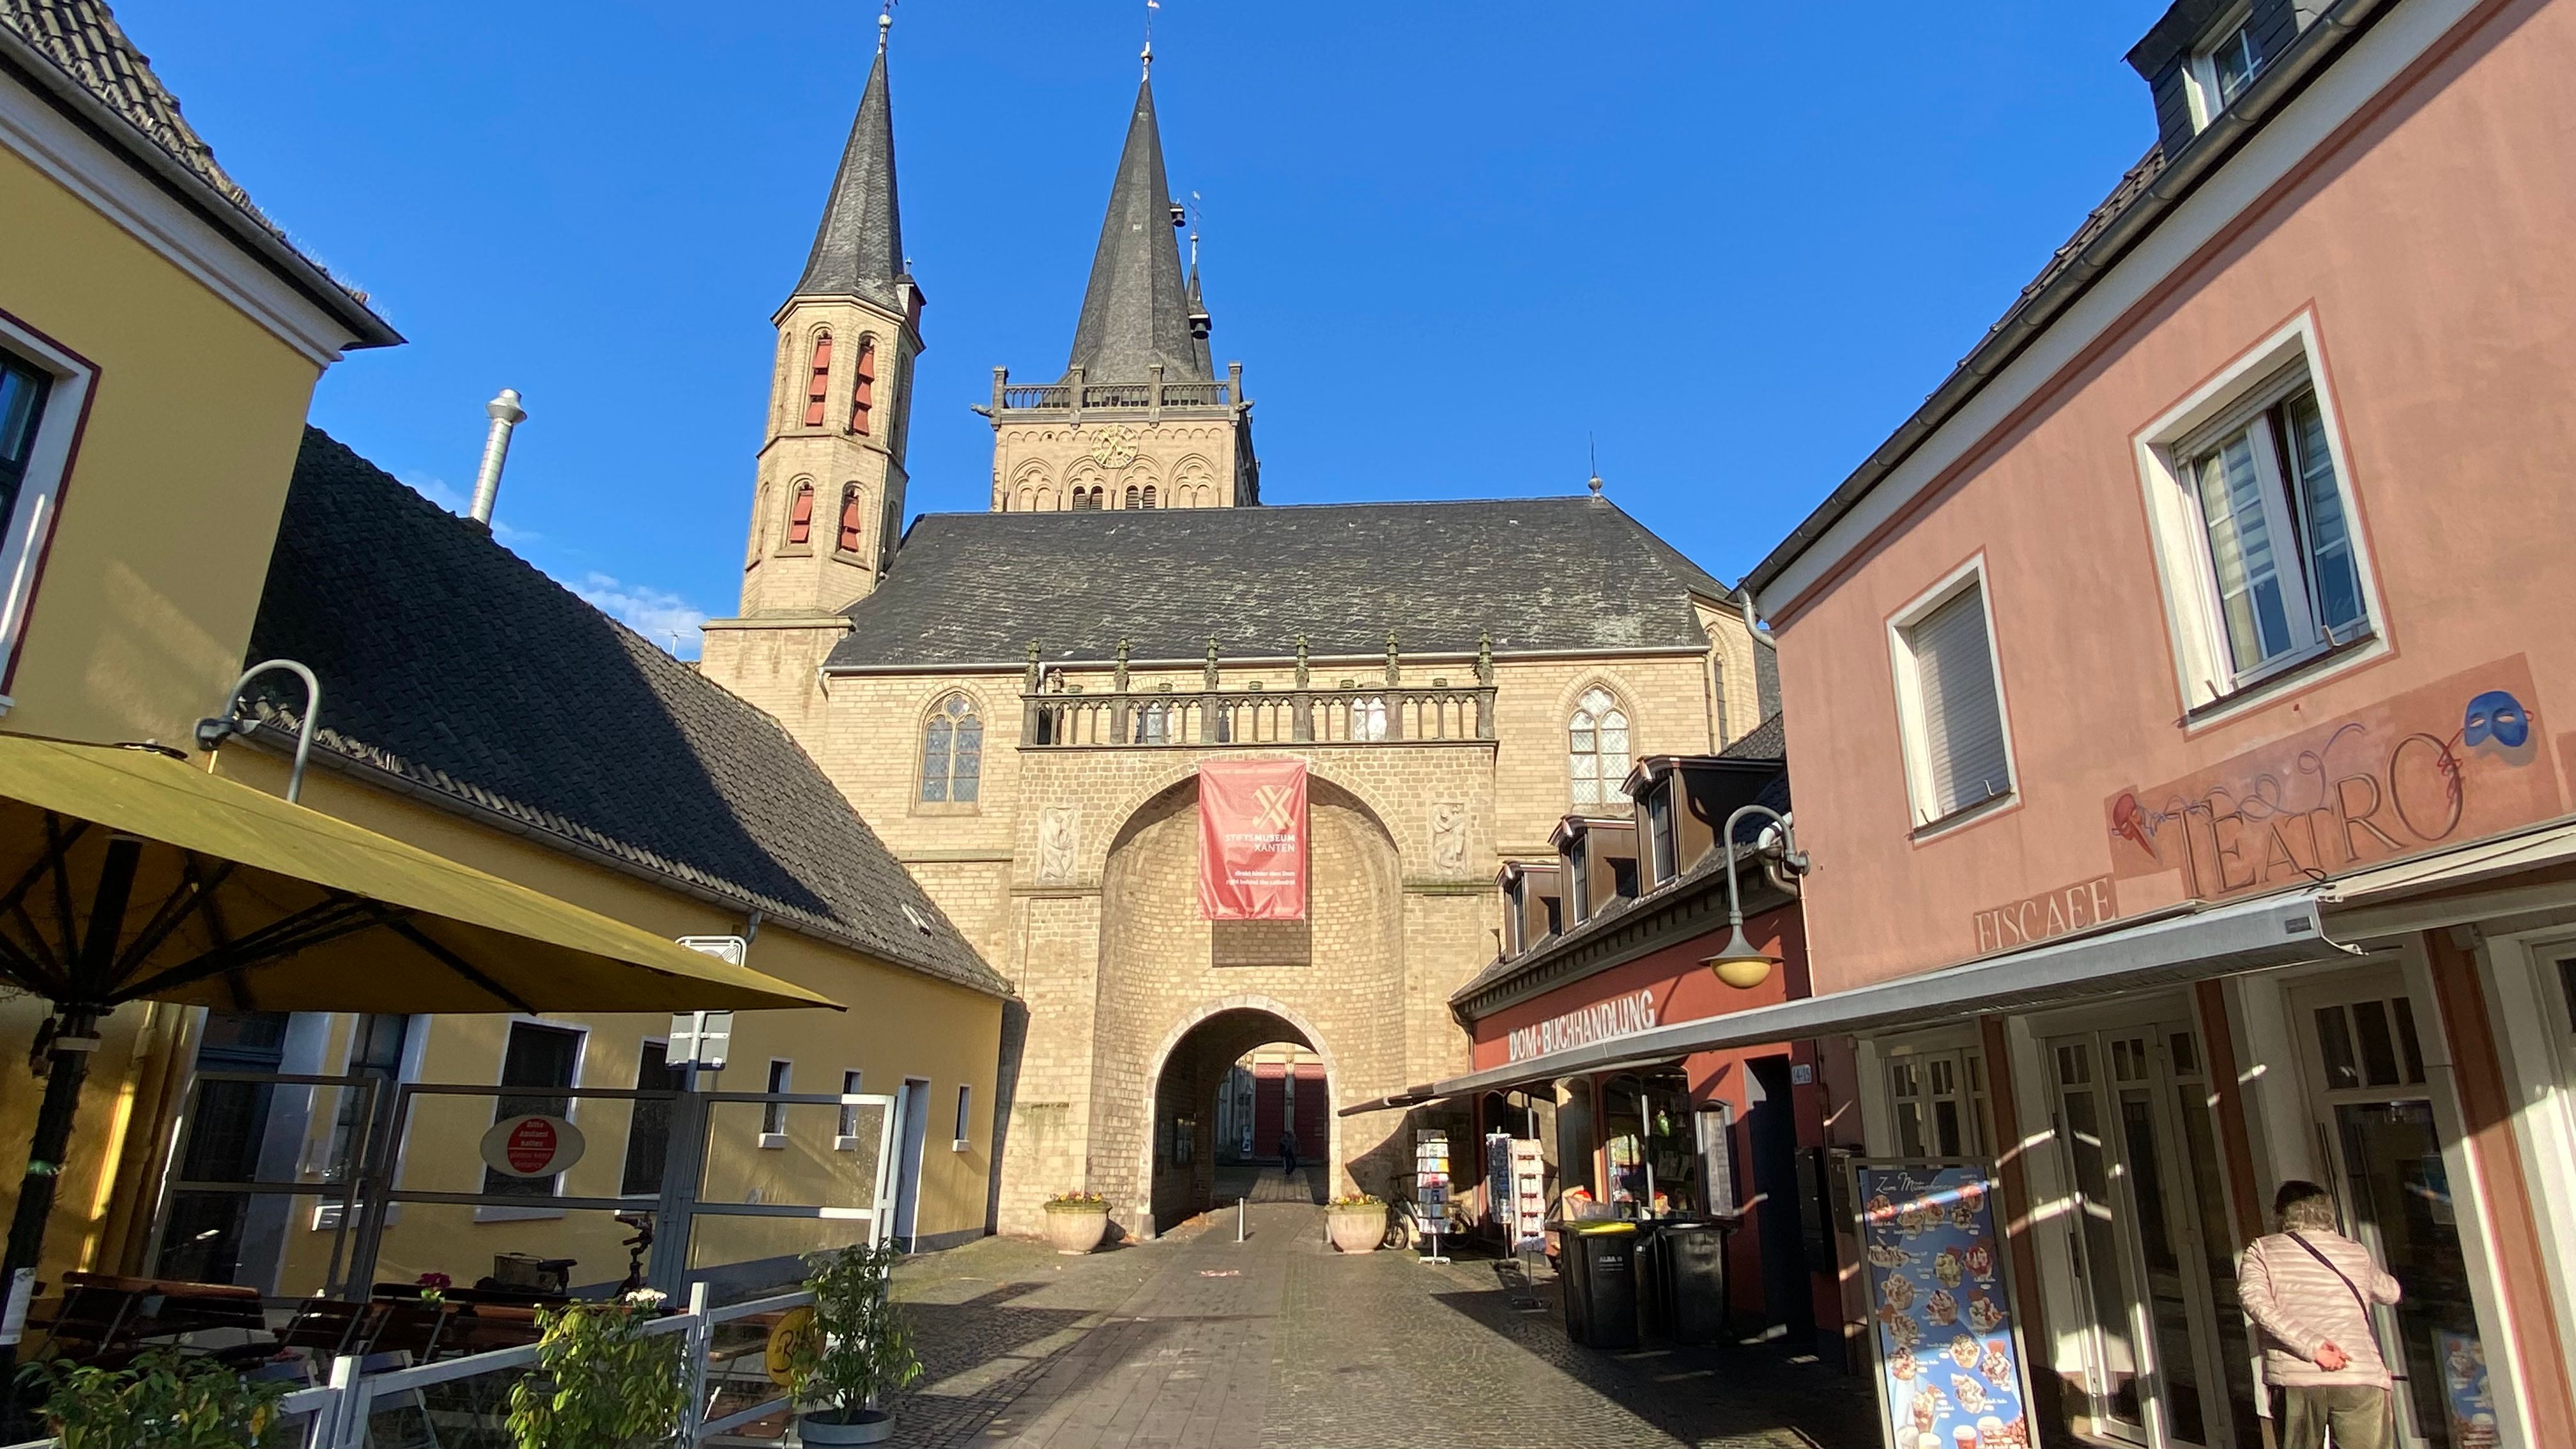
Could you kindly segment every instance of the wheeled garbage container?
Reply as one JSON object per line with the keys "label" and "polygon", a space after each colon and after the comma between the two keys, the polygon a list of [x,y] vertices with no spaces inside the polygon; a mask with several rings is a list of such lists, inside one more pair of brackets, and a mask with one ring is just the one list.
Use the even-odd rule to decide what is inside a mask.
{"label": "wheeled garbage container", "polygon": [[1568,1336],[1574,1343],[1600,1349],[1633,1349],[1639,1344],[1637,1247],[1640,1239],[1635,1224],[1624,1220],[1575,1223],[1564,1235],[1564,1299]]}
{"label": "wheeled garbage container", "polygon": [[1669,1222],[1657,1228],[1656,1293],[1662,1312],[1658,1315],[1660,1331],[1675,1342],[1686,1344],[1710,1343],[1723,1338],[1727,1327],[1726,1241],[1730,1228],[1717,1222]]}

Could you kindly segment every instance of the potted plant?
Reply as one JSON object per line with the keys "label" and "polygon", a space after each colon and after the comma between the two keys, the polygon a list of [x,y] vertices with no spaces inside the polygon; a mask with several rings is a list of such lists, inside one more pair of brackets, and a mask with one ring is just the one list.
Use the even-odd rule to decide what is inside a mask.
{"label": "potted plant", "polygon": [[1334,1198],[1327,1204],[1327,1221],[1330,1240],[1337,1249],[1346,1253],[1374,1252],[1381,1244],[1387,1231],[1387,1204],[1382,1200],[1364,1191]]}
{"label": "potted plant", "polygon": [[663,1293],[641,1289],[607,1302],[583,1302],[537,1312],[540,1339],[534,1368],[511,1387],[507,1425],[517,1449],[664,1449],[676,1436],[690,1399],[690,1367],[681,1333],[645,1337],[644,1326],[658,1316]]}
{"label": "potted plant", "polygon": [[801,1410],[797,1430],[805,1445],[878,1444],[892,1434],[893,1420],[882,1399],[913,1381],[922,1371],[900,1313],[888,1293],[890,1269],[901,1254],[893,1244],[872,1247],[862,1245],[806,1255],[806,1287],[816,1297],[809,1322],[792,1338],[785,1356],[790,1394]]}
{"label": "potted plant", "polygon": [[277,1403],[293,1386],[281,1380],[255,1381],[211,1359],[182,1357],[174,1348],[148,1350],[125,1369],[112,1371],[58,1360],[28,1367],[22,1377],[49,1387],[41,1412],[47,1427],[63,1449],[229,1449],[259,1445],[279,1420]]}
{"label": "potted plant", "polygon": [[1104,1238],[1108,1224],[1109,1204],[1102,1195],[1081,1190],[1074,1190],[1049,1198],[1045,1204],[1048,1240],[1059,1254],[1080,1255],[1093,1251]]}

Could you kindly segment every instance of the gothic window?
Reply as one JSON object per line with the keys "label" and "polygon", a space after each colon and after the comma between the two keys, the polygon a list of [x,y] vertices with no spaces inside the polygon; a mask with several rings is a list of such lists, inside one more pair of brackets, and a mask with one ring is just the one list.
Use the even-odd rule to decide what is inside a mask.
{"label": "gothic window", "polygon": [[1157,507],[1157,490],[1153,485],[1148,485],[1143,488],[1141,498],[1141,507],[1150,510]]}
{"label": "gothic window", "polygon": [[1607,690],[1596,688],[1585,693],[1579,701],[1569,723],[1569,760],[1574,805],[1601,805],[1616,799],[1630,768],[1629,719]]}
{"label": "gothic window", "polygon": [[800,482],[794,491],[784,542],[790,546],[803,546],[810,542],[814,506],[813,485],[809,482]]}
{"label": "gothic window", "polygon": [[856,361],[850,429],[852,433],[864,436],[870,434],[876,362],[876,349],[872,338],[863,338],[860,343]]}
{"label": "gothic window", "polygon": [[1355,741],[1383,741],[1387,736],[1387,704],[1383,696],[1370,696],[1353,699],[1350,703],[1350,738]]}
{"label": "gothic window", "polygon": [[1134,509],[1139,507],[1139,490],[1134,485],[1130,485],[1126,490],[1124,497],[1125,508]]}
{"label": "gothic window", "polygon": [[804,422],[805,426],[820,426],[824,423],[828,400],[828,376],[832,351],[832,336],[827,331],[817,333],[812,348]]}
{"label": "gothic window", "polygon": [[962,695],[950,695],[935,708],[925,729],[922,750],[920,799],[924,802],[975,803],[979,798],[982,725],[971,701]]}
{"label": "gothic window", "polygon": [[864,518],[863,501],[859,487],[855,483],[845,485],[842,499],[837,546],[843,552],[855,553],[860,551],[862,539]]}

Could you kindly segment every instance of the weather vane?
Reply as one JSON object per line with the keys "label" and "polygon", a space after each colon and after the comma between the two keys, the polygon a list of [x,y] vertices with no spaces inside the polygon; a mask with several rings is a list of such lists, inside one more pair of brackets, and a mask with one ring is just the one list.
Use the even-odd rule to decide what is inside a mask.
{"label": "weather vane", "polygon": [[1152,39],[1153,12],[1159,9],[1159,0],[1146,0],[1145,6],[1146,12],[1144,23],[1144,43],[1140,58],[1145,78],[1150,79],[1150,69],[1153,58]]}
{"label": "weather vane", "polygon": [[888,33],[892,22],[891,14],[898,0],[883,0],[878,26],[879,30],[878,45],[879,53],[883,54],[886,50]]}

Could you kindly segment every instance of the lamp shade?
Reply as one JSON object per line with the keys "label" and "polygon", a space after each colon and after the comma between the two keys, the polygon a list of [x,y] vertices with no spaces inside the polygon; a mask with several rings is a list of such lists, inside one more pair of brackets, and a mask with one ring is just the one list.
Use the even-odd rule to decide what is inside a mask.
{"label": "lamp shade", "polygon": [[1740,989],[1749,989],[1761,985],[1779,963],[1777,958],[1755,948],[1738,925],[1733,928],[1724,947],[1703,961],[1724,984]]}

